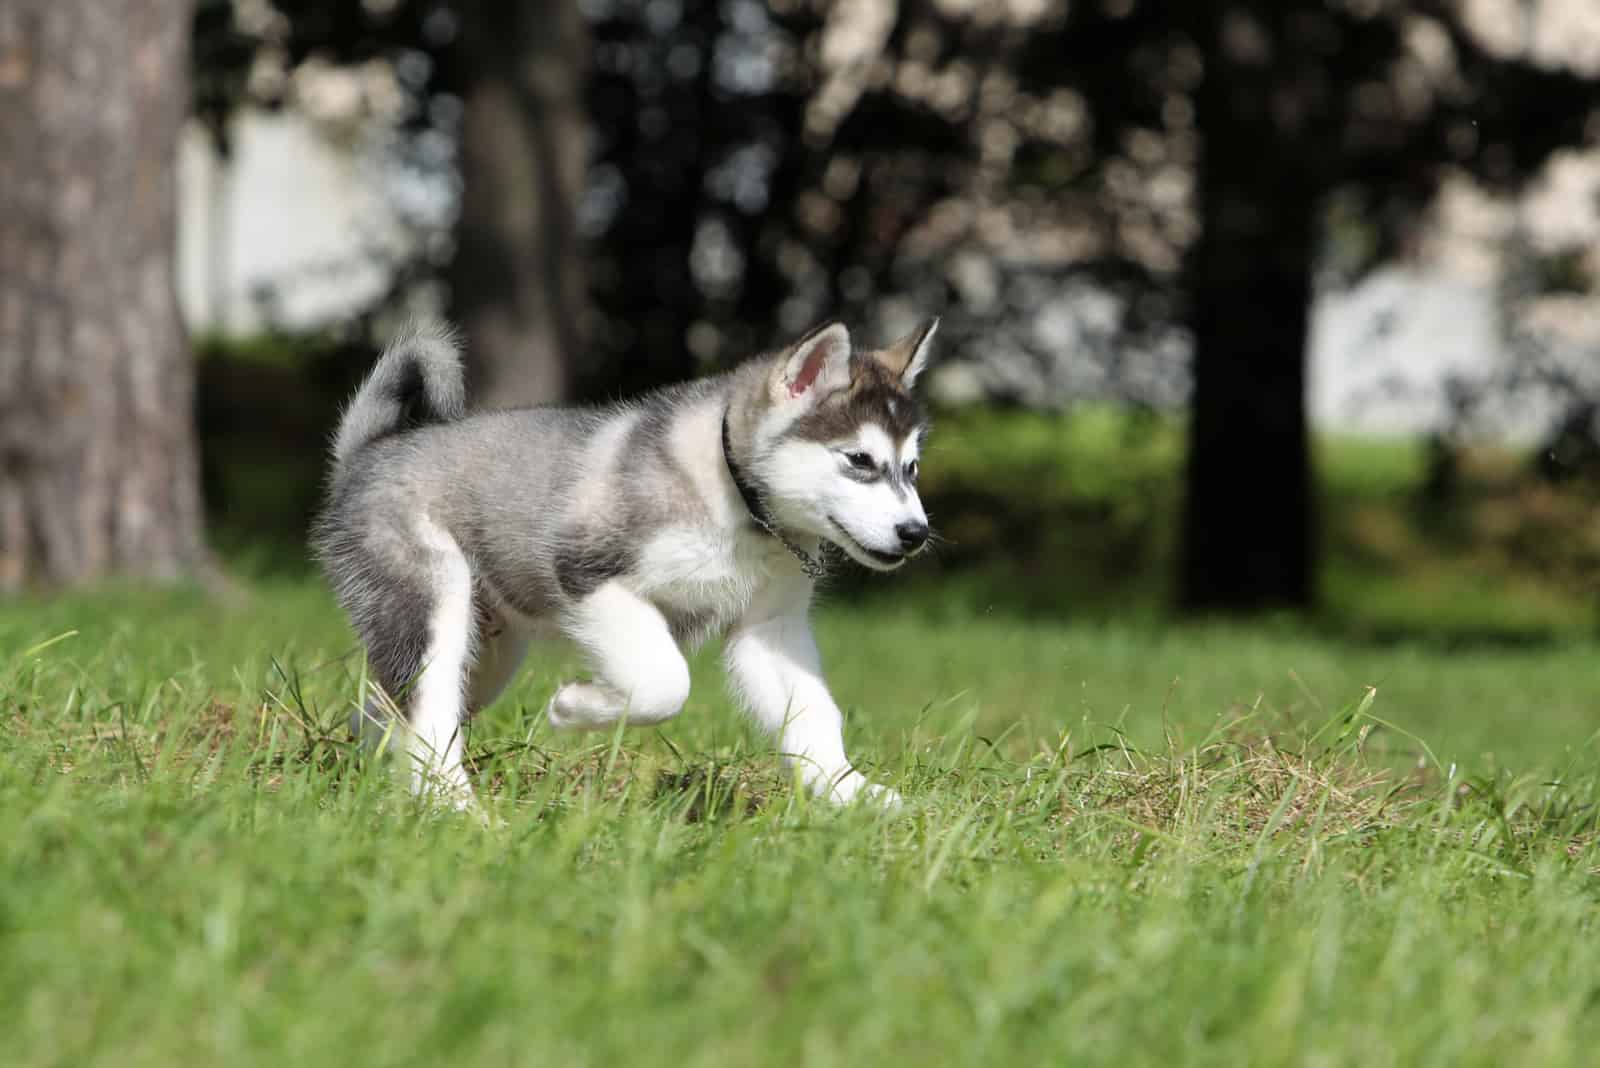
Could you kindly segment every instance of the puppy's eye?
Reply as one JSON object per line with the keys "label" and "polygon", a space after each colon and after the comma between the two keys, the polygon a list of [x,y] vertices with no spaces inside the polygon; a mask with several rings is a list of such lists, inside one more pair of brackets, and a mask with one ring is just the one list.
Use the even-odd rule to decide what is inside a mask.
{"label": "puppy's eye", "polygon": [[845,457],[852,467],[861,471],[875,471],[877,467],[869,453],[860,452],[847,452]]}
{"label": "puppy's eye", "polygon": [[918,461],[914,459],[905,464],[905,474],[908,481],[916,482],[920,470]]}

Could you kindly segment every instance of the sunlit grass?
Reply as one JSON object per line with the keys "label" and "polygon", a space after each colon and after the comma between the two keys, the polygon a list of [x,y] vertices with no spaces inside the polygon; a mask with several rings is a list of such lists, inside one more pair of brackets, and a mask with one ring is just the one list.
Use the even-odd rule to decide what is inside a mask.
{"label": "sunlit grass", "polygon": [[536,714],[571,658],[559,650],[540,656],[472,735],[475,773],[493,822],[427,813],[351,752],[342,728],[361,670],[349,636],[326,596],[309,582],[252,587],[241,601],[128,591],[6,606],[0,616],[0,1003],[8,1007],[6,1064],[332,1064],[408,1062],[609,1064],[1136,1063],[1585,1064],[1595,1049],[1596,745],[1600,660],[1584,642],[1448,654],[1425,642],[1381,646],[1328,640],[1300,623],[1260,627],[1023,622],[1001,613],[933,623],[907,610],[836,605],[822,612],[820,637],[858,761],[909,798],[903,816],[822,809],[796,793],[722,695],[714,648],[697,657],[691,706],[665,729],[603,737],[552,737]]}

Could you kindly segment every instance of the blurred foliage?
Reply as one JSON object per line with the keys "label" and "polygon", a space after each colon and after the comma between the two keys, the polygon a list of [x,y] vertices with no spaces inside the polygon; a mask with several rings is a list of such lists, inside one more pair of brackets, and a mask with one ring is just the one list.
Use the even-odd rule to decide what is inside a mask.
{"label": "blurred foliage", "polygon": [[[1309,308],[1318,285],[1347,283],[1402,252],[1443,180],[1465,174],[1487,191],[1517,190],[1557,149],[1586,142],[1600,97],[1594,78],[1485,42],[1456,0],[1193,0],[962,6],[915,0],[877,7],[816,0],[585,0],[593,158],[580,220],[591,278],[590,349],[577,370],[581,397],[619,396],[728,363],[826,316],[842,316],[880,337],[926,309],[942,311],[941,353],[976,365],[979,396],[1047,405],[1064,394],[1168,407],[1191,400],[1181,590],[1191,608],[1253,608],[1314,600],[1317,556],[1304,401]],[[209,0],[197,15],[197,106],[223,142],[232,108],[293,104],[295,71],[309,64],[384,65],[401,95],[395,158],[450,181],[462,73],[473,61],[458,30],[474,9],[448,0]],[[1459,384],[1453,410],[1466,419],[1486,393],[1530,389],[1583,397],[1588,383],[1514,337],[1515,365],[1489,382]],[[395,276],[396,293],[437,276],[452,247],[436,222]],[[1545,293],[1587,284],[1577,257],[1529,258],[1532,288]],[[1258,485],[1270,486],[1275,506],[1258,508]],[[1450,470],[1449,436],[1434,474]]]}
{"label": "blurred foliage", "polygon": [[[1112,406],[1083,406],[1065,414],[968,409],[938,412],[923,468],[923,495],[937,534],[933,552],[891,580],[849,568],[830,578],[823,600],[849,603],[887,598],[927,620],[957,620],[985,614],[1038,619],[1161,619],[1171,599],[1186,428],[1182,419]],[[1416,638],[1449,644],[1524,644],[1593,633],[1600,572],[1600,479],[1575,475],[1552,483],[1521,449],[1462,447],[1455,491],[1443,498],[1430,491],[1432,460],[1427,442],[1323,437],[1317,441],[1324,604],[1310,622],[1338,634],[1365,639]],[[262,340],[239,346],[213,341],[201,346],[199,409],[206,483],[214,538],[234,567],[249,576],[305,574],[304,528],[318,503],[327,430],[360,368],[333,339],[317,345],[300,338],[280,357]]]}
{"label": "blurred foliage", "polygon": [[[996,10],[911,0],[874,10],[822,1],[589,0],[580,7],[590,26],[589,105],[594,136],[591,176],[580,224],[591,245],[595,374],[585,394],[628,392],[731,360],[829,314],[876,322],[885,302],[947,309],[946,350],[1058,363],[1066,343],[1073,359],[1097,364],[1111,396],[1172,398],[1155,377],[1186,378],[1182,359],[1139,360],[1183,321],[1195,288],[1183,271],[1199,240],[1218,228],[1202,177],[1237,159],[1267,200],[1303,205],[1329,240],[1307,245],[1305,263],[1274,260],[1278,270],[1326,267],[1346,282],[1398,253],[1444,175],[1465,172],[1487,187],[1514,188],[1559,147],[1583,143],[1596,92],[1594,80],[1488,49],[1453,0],[1374,4],[1335,0],[1202,0],[1178,5],[1136,0]],[[459,24],[472,10],[450,0],[201,0],[196,15],[196,111],[226,148],[229,117],[239,108],[296,106],[294,72],[307,65],[386,67],[401,98],[393,151],[400,164],[450,179],[464,65]],[[1116,297],[1106,329],[1040,330],[1039,312],[1080,278]],[[448,235],[428,234],[398,289],[436,275],[450,251]],[[1584,285],[1578,260],[1558,255],[1545,265],[1549,289]]]}

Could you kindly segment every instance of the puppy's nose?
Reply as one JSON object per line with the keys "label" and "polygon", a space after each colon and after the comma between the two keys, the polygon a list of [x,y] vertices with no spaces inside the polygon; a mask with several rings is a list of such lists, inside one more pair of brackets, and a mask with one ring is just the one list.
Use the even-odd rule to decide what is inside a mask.
{"label": "puppy's nose", "polygon": [[911,521],[898,524],[894,529],[905,552],[914,552],[925,544],[929,535],[929,529],[926,523],[921,521]]}

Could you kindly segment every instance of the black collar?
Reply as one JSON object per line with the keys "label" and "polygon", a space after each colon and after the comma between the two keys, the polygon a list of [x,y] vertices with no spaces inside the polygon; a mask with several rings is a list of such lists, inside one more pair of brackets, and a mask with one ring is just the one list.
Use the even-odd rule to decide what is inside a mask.
{"label": "black collar", "polygon": [[779,529],[756,488],[735,460],[732,449],[728,413],[725,409],[721,429],[722,450],[729,473],[756,527],[781,543],[798,561],[804,574],[813,579],[822,578],[827,572],[826,560],[821,553],[814,554],[801,547]]}

